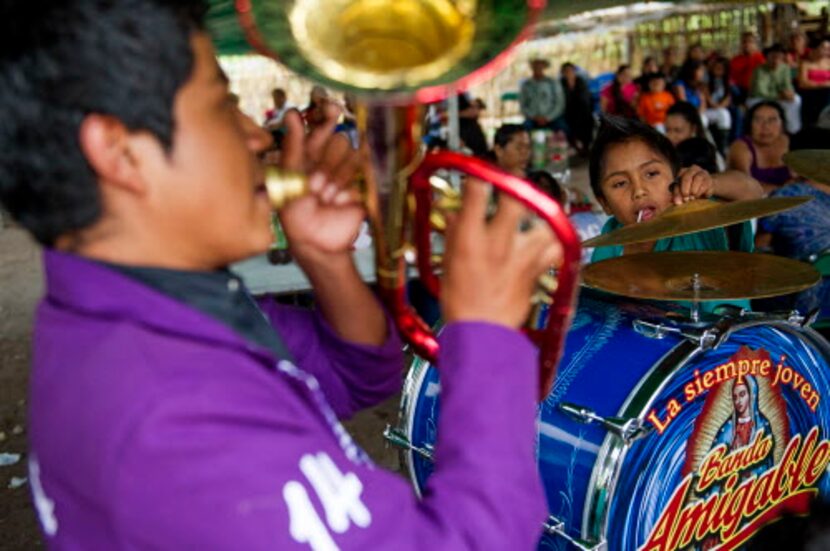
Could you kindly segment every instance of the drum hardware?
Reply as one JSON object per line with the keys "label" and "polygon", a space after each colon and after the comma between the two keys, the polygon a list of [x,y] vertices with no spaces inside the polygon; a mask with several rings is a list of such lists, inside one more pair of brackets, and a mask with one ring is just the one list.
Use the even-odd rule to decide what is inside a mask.
{"label": "drum hardware", "polygon": [[551,514],[548,520],[544,525],[544,528],[547,533],[564,538],[566,540],[581,551],[605,551],[607,548],[606,542],[601,542],[595,544],[581,539],[575,538],[567,533],[564,522]]}
{"label": "drum hardware", "polygon": [[422,457],[430,461],[433,461],[433,449],[430,444],[423,448],[415,446],[411,443],[406,435],[401,429],[391,427],[391,425],[387,425],[383,433],[383,437],[391,444],[403,449],[410,450],[418,454]]}
{"label": "drum hardware", "polygon": [[786,153],[783,158],[784,164],[790,168],[799,175],[814,181],[825,184],[830,184],[830,150],[799,150]]}
{"label": "drum hardware", "polygon": [[597,415],[592,409],[572,403],[563,402],[558,405],[559,409],[575,420],[589,424],[593,422],[597,422],[610,432],[622,439],[625,444],[628,445],[635,441],[648,435],[653,429],[652,425],[647,425],[642,419],[638,418],[604,417]]}
{"label": "drum hardware", "polygon": [[812,197],[774,197],[725,203],[713,201],[694,201],[680,205],[672,205],[658,216],[646,222],[624,226],[613,231],[593,238],[583,242],[583,248],[616,245],[624,245],[641,242],[654,241],[661,238],[677,236],[730,225],[788,210],[810,201]]}
{"label": "drum hardware", "polygon": [[654,322],[643,320],[634,320],[633,327],[636,332],[648,338],[658,339],[663,339],[670,335],[676,335],[684,338],[697,344],[698,348],[705,350],[716,348],[718,344],[725,334],[727,328],[724,321],[720,322],[717,326],[708,326],[704,328],[669,326],[659,322]]}
{"label": "drum hardware", "polygon": [[[762,298],[794,293],[815,285],[820,279],[820,274],[809,264],[778,256],[763,254],[726,251],[685,251],[631,254],[592,263],[583,268],[583,286],[619,295],[642,299],[677,301],[705,301]],[[700,320],[693,307],[692,318]]]}

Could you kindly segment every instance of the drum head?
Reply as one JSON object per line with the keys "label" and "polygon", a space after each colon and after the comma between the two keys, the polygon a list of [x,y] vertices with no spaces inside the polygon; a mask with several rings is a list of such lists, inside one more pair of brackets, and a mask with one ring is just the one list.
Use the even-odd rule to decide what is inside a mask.
{"label": "drum head", "polygon": [[[627,445],[615,437],[607,438],[595,469],[591,499],[584,518],[585,536],[619,544],[620,549],[738,548],[762,527],[784,514],[806,514],[815,495],[830,496],[830,477],[825,473],[830,459],[830,410],[827,393],[830,387],[827,344],[815,334],[782,322],[736,325],[714,350],[697,350],[687,362],[670,372],[652,371],[632,394],[619,416],[643,418],[651,434]],[[603,469],[614,471],[611,484],[603,484]],[[602,457],[619,456],[612,468]]]}

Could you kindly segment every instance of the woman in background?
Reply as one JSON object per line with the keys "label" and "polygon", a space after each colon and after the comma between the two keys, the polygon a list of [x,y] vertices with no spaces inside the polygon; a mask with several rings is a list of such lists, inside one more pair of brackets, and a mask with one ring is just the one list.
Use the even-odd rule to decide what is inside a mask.
{"label": "woman in background", "polygon": [[760,182],[766,194],[788,183],[792,176],[788,168],[784,165],[783,156],[789,151],[789,137],[785,130],[785,118],[784,111],[778,103],[773,101],[763,101],[753,106],[748,112],[744,135],[733,143],[729,150],[728,167],[744,172]]}

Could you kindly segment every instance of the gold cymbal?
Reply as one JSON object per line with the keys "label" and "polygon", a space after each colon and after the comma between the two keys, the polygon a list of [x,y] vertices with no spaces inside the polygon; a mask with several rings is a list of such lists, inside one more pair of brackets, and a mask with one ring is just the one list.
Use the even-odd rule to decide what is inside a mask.
{"label": "gold cymbal", "polygon": [[826,184],[830,184],[830,150],[826,149],[822,150],[800,150],[786,153],[783,158],[785,165],[801,176],[820,183]]}
{"label": "gold cymbal", "polygon": [[680,205],[672,205],[657,217],[646,222],[624,226],[616,230],[590,239],[582,243],[583,247],[595,247],[627,244],[657,240],[661,238],[682,235],[729,225],[791,209],[813,199],[812,197],[777,197],[724,203],[705,200],[694,201]]}
{"label": "gold cymbal", "polygon": [[779,256],[755,253],[708,251],[686,251],[680,252],[646,253],[626,255],[590,264],[582,269],[583,286],[629,297],[659,300],[710,301],[761,298],[783,295],[809,288],[819,281],[820,275],[811,265]]}

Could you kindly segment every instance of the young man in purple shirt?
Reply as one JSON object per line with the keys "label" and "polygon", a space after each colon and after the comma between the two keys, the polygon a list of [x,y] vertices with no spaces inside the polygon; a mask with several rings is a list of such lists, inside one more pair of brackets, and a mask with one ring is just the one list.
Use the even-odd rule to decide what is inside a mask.
{"label": "young man in purple shirt", "polygon": [[212,45],[202,26],[203,3],[156,0],[5,2],[0,10],[0,107],[0,201],[43,246],[48,290],[37,311],[30,399],[30,477],[34,503],[50,549],[530,549],[536,544],[546,513],[534,457],[537,356],[529,341],[516,330],[528,312],[535,279],[562,255],[546,227],[517,233],[524,209],[505,197],[496,216],[488,223],[485,186],[467,186],[463,208],[448,231],[442,303],[447,326],[441,337],[442,413],[435,472],[421,501],[402,478],[375,468],[337,421],[399,389],[402,367],[399,342],[384,312],[355,269],[349,250],[364,214],[351,183],[352,158],[333,163],[330,126],[309,137],[303,147],[312,193],[280,211],[293,256],[315,287],[316,311],[293,311],[267,300],[254,301],[226,265],[269,247],[269,209],[257,156],[270,145],[270,136],[238,111],[216,62]]}

